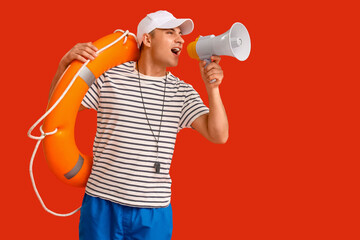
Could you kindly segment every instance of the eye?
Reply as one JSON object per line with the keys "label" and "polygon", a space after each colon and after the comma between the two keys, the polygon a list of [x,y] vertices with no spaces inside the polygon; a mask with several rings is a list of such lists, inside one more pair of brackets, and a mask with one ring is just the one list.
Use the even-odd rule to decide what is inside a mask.
{"label": "eye", "polygon": [[173,31],[167,31],[167,34],[173,34]]}

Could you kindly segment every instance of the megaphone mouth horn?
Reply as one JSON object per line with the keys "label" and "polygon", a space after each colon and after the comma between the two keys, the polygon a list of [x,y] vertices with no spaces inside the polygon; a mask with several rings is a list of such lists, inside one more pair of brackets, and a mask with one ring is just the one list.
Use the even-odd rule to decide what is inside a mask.
{"label": "megaphone mouth horn", "polygon": [[250,53],[251,47],[250,37],[248,32],[246,28],[242,23],[237,22],[232,25],[232,26],[228,32],[226,33],[229,37],[230,44],[230,48],[233,56],[238,59],[238,60],[243,61],[247,59]]}
{"label": "megaphone mouth horn", "polygon": [[237,60],[243,61],[247,59],[250,53],[251,48],[250,37],[248,32],[244,25],[236,21],[228,31],[218,36],[213,35],[209,35],[204,37],[200,36],[193,42],[188,45],[188,52],[191,57],[197,59],[210,61],[211,55],[217,55],[219,56],[223,55],[235,57]]}

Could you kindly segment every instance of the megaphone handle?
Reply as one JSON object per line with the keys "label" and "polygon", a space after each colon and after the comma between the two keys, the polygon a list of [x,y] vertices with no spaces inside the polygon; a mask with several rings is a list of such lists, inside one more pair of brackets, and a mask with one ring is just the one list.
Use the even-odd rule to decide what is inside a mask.
{"label": "megaphone handle", "polygon": [[[204,67],[205,69],[208,65],[209,64],[211,63],[211,59],[203,59],[206,61],[206,65]],[[216,79],[212,79],[209,83],[213,83],[216,82]]]}

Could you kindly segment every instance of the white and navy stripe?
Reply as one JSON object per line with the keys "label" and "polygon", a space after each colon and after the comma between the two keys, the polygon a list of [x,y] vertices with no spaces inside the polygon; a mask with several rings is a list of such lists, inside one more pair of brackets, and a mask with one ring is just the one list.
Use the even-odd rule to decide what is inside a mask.
{"label": "white and navy stripe", "polygon": [[[180,80],[169,72],[167,76],[165,99],[163,103],[165,81],[166,77],[153,77],[140,74],[141,80],[141,89],[148,119],[151,125],[150,129],[147,121],[139,88],[138,73],[135,69],[135,62],[128,62],[110,69],[95,81],[85,96],[82,103],[85,107],[97,110],[97,130],[93,148],[94,162],[92,170],[86,189],[87,194],[105,199],[125,205],[137,207],[165,207],[169,205],[171,194],[171,181],[169,173],[177,133],[180,129],[191,127],[192,122],[202,114],[208,113],[208,109],[192,86]],[[154,167],[157,157],[155,140],[151,128],[158,137],[163,104],[164,108],[160,132],[158,159],[161,165],[160,173],[156,173]]]}

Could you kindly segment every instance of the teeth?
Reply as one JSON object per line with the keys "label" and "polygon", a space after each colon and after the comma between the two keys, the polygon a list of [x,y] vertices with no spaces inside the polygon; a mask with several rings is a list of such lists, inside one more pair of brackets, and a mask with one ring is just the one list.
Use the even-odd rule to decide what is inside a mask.
{"label": "teeth", "polygon": [[177,53],[180,51],[180,48],[175,48],[171,49],[172,52]]}

